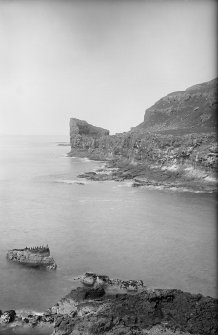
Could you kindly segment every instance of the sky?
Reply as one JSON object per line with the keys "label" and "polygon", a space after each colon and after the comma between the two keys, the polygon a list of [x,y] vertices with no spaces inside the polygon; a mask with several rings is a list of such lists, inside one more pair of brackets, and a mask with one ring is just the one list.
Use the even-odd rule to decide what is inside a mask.
{"label": "sky", "polygon": [[162,97],[171,92],[185,89],[189,86],[214,79],[217,75],[216,62],[217,37],[216,32],[216,0],[59,0],[0,0],[0,134],[45,135],[65,135],[69,133],[69,118],[73,117],[85,120],[94,125],[104,127],[113,133],[127,131],[143,121],[145,110]]}

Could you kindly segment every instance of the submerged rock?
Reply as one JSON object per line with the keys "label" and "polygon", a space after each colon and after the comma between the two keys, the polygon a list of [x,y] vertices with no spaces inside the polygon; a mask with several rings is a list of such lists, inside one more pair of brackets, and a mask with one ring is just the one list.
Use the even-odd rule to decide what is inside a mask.
{"label": "submerged rock", "polygon": [[58,267],[54,260],[50,255],[50,251],[48,247],[41,247],[27,248],[27,247],[23,249],[13,249],[8,251],[7,254],[7,259],[14,262],[33,267],[42,267],[47,269],[48,270],[54,270]]}

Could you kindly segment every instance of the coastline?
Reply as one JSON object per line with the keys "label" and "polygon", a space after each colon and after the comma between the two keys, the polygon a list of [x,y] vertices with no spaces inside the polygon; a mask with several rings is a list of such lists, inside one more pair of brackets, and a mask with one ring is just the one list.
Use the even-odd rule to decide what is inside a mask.
{"label": "coastline", "polygon": [[211,193],[215,194],[217,191],[217,177],[215,173],[213,173],[187,165],[150,165],[143,163],[128,162],[130,160],[122,159],[116,159],[106,160],[91,156],[86,152],[81,152],[74,150],[68,154],[68,157],[72,157],[84,158],[104,163],[99,169],[80,174],[76,177],[83,179],[94,181],[116,181],[120,182],[127,181],[131,182],[131,187],[142,187],[150,189],[200,193]]}
{"label": "coastline", "polygon": [[[202,296],[201,294],[193,294],[174,289],[151,289],[146,287],[142,292],[132,293],[128,292],[110,293],[94,289],[78,287],[60,300],[59,304],[63,306],[62,312],[53,308],[39,315],[33,313],[24,318],[17,313],[17,319],[7,325],[5,329],[17,327],[25,330],[32,329],[46,331],[50,329],[53,335],[78,334],[126,334],[149,335],[165,333],[167,335],[175,334],[179,335],[200,334],[217,334],[216,321],[217,299]],[[162,170],[160,166],[150,168],[142,164],[138,164],[130,163],[125,160],[101,160],[103,166],[96,171],[88,172],[78,176],[80,178],[84,178],[95,181],[131,181],[133,187],[165,187],[165,189],[185,187],[187,180],[181,178],[180,183],[174,183],[178,177],[177,171],[173,169]],[[140,301],[145,308],[143,316],[137,314],[143,307],[136,304]],[[195,192],[205,192],[205,186],[200,191],[197,178]],[[145,318],[144,314],[149,317],[149,321],[144,325],[140,318]],[[211,193],[217,190],[211,186],[205,193]],[[189,179],[192,184],[187,185],[188,189],[192,192],[193,180]],[[175,300],[177,301],[175,310],[171,311],[171,307]],[[92,159],[92,158],[84,154],[83,158]],[[76,310],[72,312],[71,308],[76,306]],[[194,312],[195,319],[191,320]],[[165,306],[168,314],[165,315]],[[187,310],[191,309],[190,315]],[[137,299],[133,299],[137,294]]]}
{"label": "coastline", "polygon": [[[205,297],[200,294],[193,294],[174,289],[152,289],[145,286],[141,292],[132,292],[120,291],[117,293],[90,287],[78,287],[61,299],[55,306],[41,314],[37,314],[31,313],[23,318],[18,312],[15,320],[7,325],[3,330],[12,329],[13,332],[19,329],[23,329],[30,335],[32,330],[42,332],[39,334],[67,335],[65,334],[80,335],[107,334],[152,335],[161,334],[170,335],[175,334],[179,335],[200,334],[208,335],[211,334],[217,334],[216,314],[217,306],[217,299],[209,297]],[[137,183],[138,179],[137,175],[140,170],[135,164],[125,165],[127,162],[109,161],[101,161],[103,166],[95,172],[90,172],[90,180],[97,180],[132,181]],[[155,182],[150,181],[150,185],[155,185]],[[138,185],[134,187],[144,187],[144,185]],[[27,330],[31,330],[29,334]]]}

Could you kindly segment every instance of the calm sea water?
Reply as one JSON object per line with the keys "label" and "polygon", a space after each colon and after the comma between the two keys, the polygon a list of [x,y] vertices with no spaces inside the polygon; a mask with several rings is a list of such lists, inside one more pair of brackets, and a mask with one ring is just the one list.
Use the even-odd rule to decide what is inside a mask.
{"label": "calm sea water", "polygon": [[[96,162],[83,159],[66,157],[69,147],[56,146],[58,141],[67,141],[68,137],[0,137],[0,309],[18,309],[42,311],[54,304],[75,285],[71,278],[86,271],[95,271],[115,278],[142,279],[147,286],[163,288],[176,288],[195,293],[199,292],[205,295],[216,296],[216,198],[211,195],[130,188],[128,183],[108,182],[87,182],[84,186],[73,183],[79,173],[92,170],[101,166],[103,162]],[[40,271],[7,262],[5,256],[8,249],[47,244],[58,265],[57,272]]]}

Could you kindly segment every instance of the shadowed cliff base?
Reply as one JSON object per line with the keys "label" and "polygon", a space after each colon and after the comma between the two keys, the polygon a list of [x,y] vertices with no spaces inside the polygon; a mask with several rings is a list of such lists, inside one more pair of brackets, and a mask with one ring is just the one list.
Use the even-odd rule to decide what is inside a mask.
{"label": "shadowed cliff base", "polygon": [[[216,128],[217,124],[217,79],[193,86],[185,91],[172,93],[161,99],[146,111],[143,123],[127,132],[110,136],[107,130],[95,126],[93,135],[93,127],[86,122],[84,127],[80,127],[85,122],[75,119],[70,120],[70,135],[71,149],[69,156],[87,157],[91,159],[109,161],[105,173],[87,174],[79,177],[86,177],[93,180],[121,180],[132,179],[134,186],[163,186],[167,188],[174,187],[182,187],[189,190],[212,192],[217,190],[217,172],[218,152]],[[108,168],[118,169],[109,173]]]}

